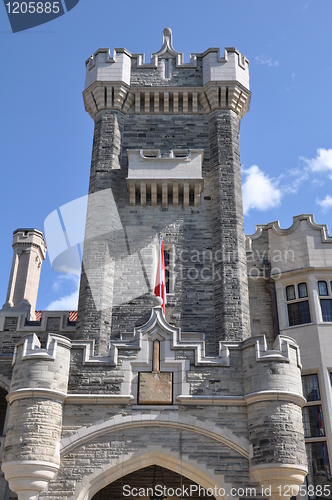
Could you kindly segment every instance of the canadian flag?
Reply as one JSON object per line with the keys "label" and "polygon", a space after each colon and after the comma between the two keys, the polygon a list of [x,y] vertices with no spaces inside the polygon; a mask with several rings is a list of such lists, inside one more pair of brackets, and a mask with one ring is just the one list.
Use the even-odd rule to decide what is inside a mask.
{"label": "canadian flag", "polygon": [[155,287],[154,291],[155,295],[161,297],[163,301],[162,307],[164,315],[165,315],[166,290],[165,264],[163,246],[163,242],[160,238],[159,247],[159,253],[157,263],[158,261],[157,269]]}

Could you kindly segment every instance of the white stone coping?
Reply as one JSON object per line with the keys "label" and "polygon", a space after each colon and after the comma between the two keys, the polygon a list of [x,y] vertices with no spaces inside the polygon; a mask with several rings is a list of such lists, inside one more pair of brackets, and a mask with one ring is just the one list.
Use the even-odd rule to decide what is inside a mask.
{"label": "white stone coping", "polygon": [[308,469],[307,465],[305,464],[287,464],[275,462],[275,463],[271,462],[271,463],[252,466],[250,468],[250,472],[272,468],[277,469],[293,469],[305,472],[307,473]]}
{"label": "white stone coping", "polygon": [[236,451],[249,460],[249,442],[246,438],[237,436],[227,427],[222,427],[218,426],[213,422],[208,420],[202,421],[195,417],[187,415],[183,416],[176,413],[169,413],[161,411],[152,411],[148,414],[142,413],[137,413],[125,416],[121,415],[117,415],[106,421],[101,422],[88,427],[82,427],[76,433],[71,436],[62,438],[60,452],[62,457],[87,442],[100,436],[110,432],[118,432],[122,429],[136,427],[149,426],[162,426],[178,428],[205,435],[228,446]]}
{"label": "white stone coping", "polygon": [[57,334],[48,334],[46,347],[45,349],[41,348],[41,344],[38,337],[35,333],[29,333],[22,337],[15,346],[12,363],[13,367],[16,364],[18,348],[23,346],[23,349],[21,361],[24,361],[34,359],[41,359],[49,361],[55,361],[57,354],[58,349],[60,346],[65,348],[69,350],[72,345],[71,341],[67,338]]}
{"label": "white stone coping", "polygon": [[256,362],[264,362],[269,361],[291,363],[290,350],[292,347],[296,352],[296,358],[297,366],[301,369],[302,367],[299,346],[293,338],[283,335],[278,335],[275,340],[273,346],[273,350],[269,350],[267,347],[267,343],[265,335],[261,335],[249,338],[244,341],[242,348],[245,349],[255,346]]}
{"label": "white stone coping", "polygon": [[19,332],[31,333],[36,332],[47,332],[47,319],[50,318],[60,317],[60,325],[59,332],[71,332],[75,330],[77,326],[67,326],[66,324],[68,321],[70,311],[42,311],[41,322],[40,326],[36,325],[26,325],[24,324],[27,317],[27,310],[22,310],[22,308],[16,307],[4,307],[0,311],[0,331],[4,333],[11,333],[9,332],[3,332],[5,319],[7,317],[18,317],[18,322],[16,331]]}
{"label": "white stone coping", "polygon": [[[167,340],[170,344],[170,352],[172,352],[172,360],[179,364],[185,360],[174,360],[174,350],[193,350],[195,353],[195,366],[230,366],[229,350],[238,348],[241,345],[237,342],[220,342],[218,355],[214,357],[207,357],[205,354],[205,344],[204,340],[197,340],[191,341],[187,340],[190,333],[185,333],[186,340],[182,340],[181,329],[170,325],[166,320],[160,306],[152,307],[151,316],[147,323],[141,327],[134,328],[134,332],[131,339],[120,341],[112,342],[108,356],[94,356],[94,341],[72,341],[72,348],[76,348],[83,349],[83,364],[109,365],[116,366],[118,363],[119,350],[133,350],[142,351],[148,340]],[[151,360],[144,355],[144,362]],[[127,360],[131,363],[136,363],[137,360]],[[150,371],[149,366],[143,371]],[[128,395],[128,392],[123,393]]]}
{"label": "white stone coping", "polygon": [[106,394],[101,394],[95,393],[91,394],[68,394],[64,392],[45,388],[22,388],[11,392],[5,397],[10,405],[16,400],[34,398],[42,398],[50,400],[54,400],[62,403],[65,402],[68,404],[122,404],[133,402],[134,396],[130,395]]}
{"label": "white stone coping", "polygon": [[[327,266],[325,267],[317,267],[309,266],[303,268],[287,270],[283,271],[278,270],[278,272],[273,274],[271,274],[271,278],[275,280],[280,281],[281,277],[284,278],[296,276],[299,277],[301,276],[306,277],[310,274],[310,275],[314,274],[316,275],[321,273],[325,275],[332,272],[332,267]],[[298,325],[293,325],[296,326],[300,326]],[[302,326],[304,325],[299,325]]]}
{"label": "white stone coping", "polygon": [[271,229],[275,234],[282,236],[286,236],[291,234],[296,231],[299,227],[301,221],[305,220],[310,228],[320,232],[321,238],[322,243],[332,243],[332,236],[329,235],[328,226],[325,224],[317,224],[314,219],[314,214],[301,214],[293,217],[293,223],[289,228],[281,229],[279,221],[271,222],[267,224],[260,224],[255,226],[255,233],[250,235],[246,235],[246,247],[248,252],[252,251],[252,240],[256,240],[262,235],[263,231]]}
{"label": "white stone coping", "polygon": [[14,391],[9,392],[9,393],[6,397],[7,403],[12,404],[16,400],[32,398],[41,398],[54,400],[60,402],[66,401],[67,394],[61,391],[54,390],[45,388],[22,388]]}
{"label": "white stone coping", "polygon": [[247,394],[244,396],[244,400],[247,405],[258,402],[275,400],[282,401],[287,401],[292,402],[302,407],[306,404],[306,399],[301,395],[297,393],[287,391],[273,390],[262,390],[264,391],[259,391]]}
{"label": "white stone coping", "polygon": [[120,394],[119,395],[115,394],[100,394],[94,393],[96,394],[68,394],[66,397],[66,404],[123,404],[132,402],[134,400],[134,396],[130,395]]}
{"label": "white stone coping", "polygon": [[[101,405],[108,404],[128,404],[135,400],[134,395],[116,394],[100,394],[96,393],[82,394],[67,394],[63,392],[49,389],[37,388],[24,388],[10,392],[6,398],[10,405],[16,400],[20,399],[39,398],[51,399],[68,404],[97,404]],[[265,390],[251,393],[244,396],[232,396],[210,395],[203,396],[189,395],[180,395],[176,397],[176,401],[183,405],[232,405],[241,406],[259,401],[276,400],[289,401],[302,406],[306,403],[306,399],[299,394],[287,391],[273,390]],[[144,410],[146,405],[135,405],[134,410]],[[159,405],[149,406],[149,408],[155,411],[159,409]],[[174,409],[174,405],[169,405],[164,409]]]}
{"label": "white stone coping", "polygon": [[139,161],[147,161],[151,162],[155,161],[168,162],[188,162],[192,161],[194,155],[201,156],[201,162],[203,162],[204,154],[204,149],[192,149],[184,150],[186,149],[176,150],[170,150],[170,156],[161,156],[161,151],[158,149],[150,149],[146,148],[144,149],[127,149],[127,156],[129,161],[131,155],[139,156]]}
{"label": "white stone coping", "polygon": [[246,402],[243,396],[232,396],[210,395],[203,396],[191,395],[181,395],[176,398],[176,401],[184,405],[227,405],[245,405]]}
{"label": "white stone coping", "polygon": [[171,180],[174,182],[185,182],[189,180],[203,182],[202,171],[202,166],[204,153],[204,149],[192,149],[185,152],[177,153],[176,149],[170,152],[170,156],[164,157],[161,156],[160,150],[127,149],[128,165],[128,174],[127,181],[134,180],[139,180],[143,182],[149,179],[161,182]]}

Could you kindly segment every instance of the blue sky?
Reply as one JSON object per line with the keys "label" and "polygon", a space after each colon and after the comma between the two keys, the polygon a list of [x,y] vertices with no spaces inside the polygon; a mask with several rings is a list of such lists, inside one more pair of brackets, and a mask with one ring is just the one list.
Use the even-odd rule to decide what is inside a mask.
{"label": "blue sky", "polygon": [[[45,25],[15,34],[11,32],[4,5],[0,9],[1,85],[1,117],[0,224],[2,239],[0,267],[0,303],[5,301],[12,257],[11,243],[13,230],[19,227],[33,227],[43,230],[45,218],[55,209],[87,193],[94,123],[84,109],[82,96],[85,74],[85,60],[100,47],[125,47],[131,52],[144,52],[147,58],[161,47],[163,27],[172,27],[174,48],[184,53],[187,62],[191,52],[202,52],[211,47],[236,46],[250,61],[250,83],[252,94],[250,110],[241,122],[240,137],[246,233],[253,233],[255,224],[279,220],[282,227],[290,227],[293,214],[314,213],[317,222],[332,226],[332,137],[331,130],[332,110],[331,87],[332,74],[331,37],[332,2],[328,0],[231,1],[217,0],[137,1],[117,2],[110,0],[80,0],[79,4],[65,15]],[[48,259],[43,263],[37,308],[44,309],[48,307],[74,308],[78,278],[53,272]]]}

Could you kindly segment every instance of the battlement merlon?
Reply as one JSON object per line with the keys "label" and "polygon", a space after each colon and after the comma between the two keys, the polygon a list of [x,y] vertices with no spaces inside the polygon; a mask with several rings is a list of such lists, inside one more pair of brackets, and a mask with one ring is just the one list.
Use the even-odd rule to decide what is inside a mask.
{"label": "battlement merlon", "polygon": [[[145,63],[145,58],[144,54],[132,54],[127,50],[123,48],[115,48],[114,53],[112,58],[108,48],[101,48],[86,60],[86,71],[85,90],[96,82],[121,82],[129,86],[138,85],[137,82],[133,82],[131,78],[132,72],[132,67],[135,66],[135,70],[143,73],[147,70],[154,70],[158,73],[159,65],[168,60],[175,60],[174,67],[178,69],[187,70],[192,73],[193,68],[202,72],[202,80],[203,86],[210,82],[238,82],[249,92],[249,60],[235,48],[224,48],[224,57],[220,57],[220,48],[209,48],[203,53],[190,54],[189,63],[183,63],[183,53],[178,52],[173,48],[172,41],[172,31],[167,27],[163,33],[163,44],[160,50],[152,54],[150,63]],[[164,75],[165,84],[167,85],[171,77]],[[202,67],[198,68],[198,60],[202,60]],[[159,86],[161,85],[151,82],[149,86]],[[184,79],[184,85],[187,86],[186,79]]]}

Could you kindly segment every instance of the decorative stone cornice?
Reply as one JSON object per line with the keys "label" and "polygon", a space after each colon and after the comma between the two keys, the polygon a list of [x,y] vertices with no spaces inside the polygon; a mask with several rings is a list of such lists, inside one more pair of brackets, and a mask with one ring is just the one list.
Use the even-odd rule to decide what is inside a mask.
{"label": "decorative stone cornice", "polygon": [[248,404],[265,401],[269,401],[274,400],[291,402],[298,405],[302,407],[306,404],[306,400],[303,396],[299,394],[286,391],[272,390],[268,390],[264,391],[260,391],[248,394],[244,396],[244,401]]}
{"label": "decorative stone cornice", "polygon": [[94,118],[98,112],[104,109],[112,109],[126,113],[133,103],[134,101],[134,94],[129,91],[129,86],[122,82],[104,82],[96,81],[82,93],[85,106],[85,109],[94,120]]}
{"label": "decorative stone cornice", "polygon": [[143,87],[129,86],[123,82],[101,81],[96,81],[83,92],[85,109],[93,119],[99,111],[107,109],[121,111],[125,115],[134,104],[134,114],[167,115],[195,114],[199,113],[198,103],[202,106],[204,112],[208,114],[217,109],[232,109],[241,119],[249,109],[251,92],[242,85],[235,81],[211,81],[203,87]]}
{"label": "decorative stone cornice", "polygon": [[126,395],[108,394],[68,394],[66,398],[66,403],[69,404],[124,404],[132,402],[134,400],[134,396],[130,395],[131,394]]}
{"label": "decorative stone cornice", "polygon": [[137,194],[142,207],[146,205],[148,196],[152,206],[156,206],[158,195],[161,197],[162,206],[168,206],[169,195],[174,206],[179,205],[179,195],[183,200],[183,206],[188,207],[190,203],[190,194],[192,193],[194,206],[200,206],[200,195],[203,189],[202,165],[203,161],[203,150],[171,150],[167,156],[161,156],[160,150],[127,150],[128,162],[128,169],[127,186],[130,197],[130,204],[135,206]]}
{"label": "decorative stone cornice", "polygon": [[9,404],[13,404],[13,401],[21,399],[34,398],[49,399],[57,401],[62,402],[67,398],[67,394],[61,391],[54,390],[50,389],[38,388],[24,388],[22,389],[18,389],[9,393],[6,398]]}
{"label": "decorative stone cornice", "polygon": [[[211,111],[218,109],[232,109],[239,117],[240,120],[249,109],[251,92],[239,83],[232,81],[214,82],[214,81],[206,84],[200,94],[204,94],[208,102],[210,110]],[[204,99],[201,97],[202,106],[204,107],[203,103]],[[204,108],[207,113],[208,111]]]}
{"label": "decorative stone cornice", "polygon": [[184,405],[214,405],[237,406],[242,405],[240,406],[247,404],[243,396],[221,396],[217,395],[213,396],[183,395],[179,395],[176,399],[177,402]]}

